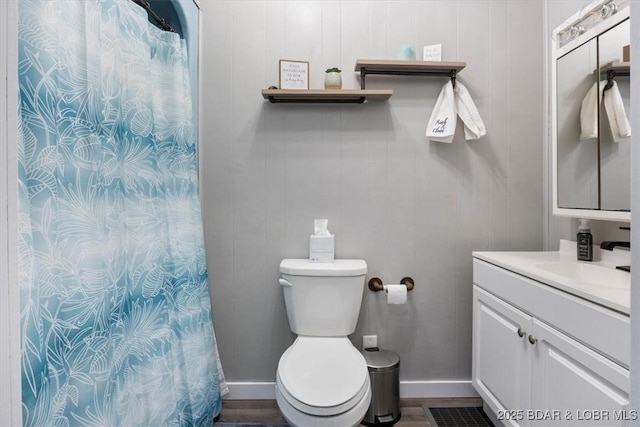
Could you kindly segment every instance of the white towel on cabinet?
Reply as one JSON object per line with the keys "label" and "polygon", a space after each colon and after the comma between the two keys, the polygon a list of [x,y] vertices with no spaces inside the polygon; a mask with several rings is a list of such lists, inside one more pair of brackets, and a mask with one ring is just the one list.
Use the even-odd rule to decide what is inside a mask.
{"label": "white towel on cabinet", "polygon": [[[598,137],[598,106],[600,102],[600,92],[598,89],[598,83],[596,82],[587,93],[582,102],[580,114],[580,125],[581,127],[580,140],[592,139]],[[605,87],[606,81],[600,82],[601,87]]]}
{"label": "white towel on cabinet", "polygon": [[631,136],[631,128],[625,112],[623,101],[616,82],[614,80],[612,87],[605,91],[604,92],[604,105],[611,129],[612,135],[615,142],[617,142],[622,138]]}
{"label": "white towel on cabinet", "polygon": [[427,125],[426,136],[433,141],[452,143],[456,126],[457,114],[454,97],[454,90],[451,81],[448,81],[442,88]]}
{"label": "white towel on cabinet", "polygon": [[455,104],[457,112],[464,124],[465,139],[467,140],[478,139],[486,134],[486,128],[477,108],[465,86],[458,81],[454,89],[455,97]]}
{"label": "white towel on cabinet", "polygon": [[[613,138],[616,143],[622,138],[631,136],[631,131],[624,107],[623,101],[616,82],[614,80],[612,87],[604,91],[604,108],[609,121]],[[608,81],[604,80],[598,83],[594,83],[582,102],[580,116],[580,121],[581,129],[580,140],[590,139],[598,137],[598,107],[602,99],[602,93]]]}

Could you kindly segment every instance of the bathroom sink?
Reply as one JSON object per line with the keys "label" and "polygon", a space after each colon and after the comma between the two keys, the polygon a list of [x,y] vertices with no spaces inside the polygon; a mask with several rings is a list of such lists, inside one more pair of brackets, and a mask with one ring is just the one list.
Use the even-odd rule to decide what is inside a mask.
{"label": "bathroom sink", "polygon": [[546,272],[561,276],[573,282],[589,285],[618,289],[630,289],[630,274],[616,269],[602,266],[595,264],[591,264],[566,261],[568,262],[550,262],[537,264],[536,267]]}

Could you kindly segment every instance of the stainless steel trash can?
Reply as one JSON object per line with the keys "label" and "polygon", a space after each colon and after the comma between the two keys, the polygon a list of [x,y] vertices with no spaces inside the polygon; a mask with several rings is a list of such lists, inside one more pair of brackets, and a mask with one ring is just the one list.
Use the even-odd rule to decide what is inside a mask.
{"label": "stainless steel trash can", "polygon": [[381,350],[377,348],[365,349],[363,353],[367,363],[371,385],[371,404],[361,424],[369,426],[377,426],[392,425],[398,422],[401,416],[399,405],[399,371],[400,359],[398,354],[394,352],[386,350]]}

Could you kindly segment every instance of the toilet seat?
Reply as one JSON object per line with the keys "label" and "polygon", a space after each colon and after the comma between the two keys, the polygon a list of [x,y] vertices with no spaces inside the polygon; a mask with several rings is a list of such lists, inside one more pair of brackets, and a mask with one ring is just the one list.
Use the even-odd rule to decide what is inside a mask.
{"label": "toilet seat", "polygon": [[348,411],[360,402],[370,389],[368,370],[365,359],[346,337],[311,337],[299,336],[291,347],[286,350],[279,362],[276,382],[279,391],[291,406],[304,413],[320,416],[330,416]]}

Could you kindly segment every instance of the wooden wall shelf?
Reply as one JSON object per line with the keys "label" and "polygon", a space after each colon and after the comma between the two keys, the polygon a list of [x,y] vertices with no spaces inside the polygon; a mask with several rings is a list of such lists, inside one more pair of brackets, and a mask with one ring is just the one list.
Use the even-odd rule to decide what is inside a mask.
{"label": "wooden wall shelf", "polygon": [[263,98],[272,103],[353,103],[360,104],[366,101],[387,101],[393,94],[393,90],[389,89],[373,90],[367,90],[365,84],[366,75],[370,74],[387,75],[425,76],[431,75],[448,76],[455,82],[456,74],[467,66],[465,62],[447,62],[396,60],[357,59],[354,70],[361,73],[361,90],[300,90],[262,89]]}
{"label": "wooden wall shelf", "polygon": [[361,88],[366,89],[365,80],[367,74],[388,75],[424,76],[429,75],[449,76],[454,80],[457,73],[466,67],[466,62],[456,62],[426,61],[392,60],[357,59],[354,71],[361,72]]}
{"label": "wooden wall shelf", "polygon": [[368,100],[373,101],[387,101],[393,94],[393,90],[388,89],[378,90],[292,90],[270,89],[262,89],[262,96],[272,103],[354,103],[361,104]]}
{"label": "wooden wall shelf", "polygon": [[611,62],[600,68],[600,73],[605,73],[609,71],[612,71],[616,73],[616,75],[629,75],[630,71],[630,62]]}

